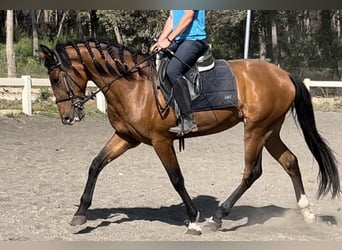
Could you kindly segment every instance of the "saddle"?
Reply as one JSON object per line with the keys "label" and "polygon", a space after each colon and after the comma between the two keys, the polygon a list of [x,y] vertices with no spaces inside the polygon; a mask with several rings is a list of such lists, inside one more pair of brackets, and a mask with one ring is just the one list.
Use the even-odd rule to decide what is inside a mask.
{"label": "saddle", "polygon": [[[187,71],[183,78],[186,80],[190,94],[191,100],[191,105],[194,112],[226,108],[237,106],[237,91],[235,79],[228,63],[223,59],[216,60],[212,54],[210,47],[199,58],[193,67]],[[172,87],[166,76],[166,69],[173,55],[170,51],[164,51],[157,54],[156,63],[159,81],[158,82],[158,86],[166,100],[172,100]],[[170,105],[175,109],[177,117],[179,116],[179,111],[176,102],[170,102]]]}
{"label": "saddle", "polygon": [[[202,88],[200,80],[200,75],[199,73],[213,69],[215,65],[215,60],[212,54],[210,47],[198,58],[198,59],[194,66],[189,69],[183,77],[186,80],[190,94],[192,100],[196,99],[201,93]],[[164,97],[170,97],[172,87],[166,76],[166,70],[169,63],[173,56],[170,51],[165,51],[157,54],[157,62],[156,64],[158,73],[159,81],[159,86],[163,93]]]}

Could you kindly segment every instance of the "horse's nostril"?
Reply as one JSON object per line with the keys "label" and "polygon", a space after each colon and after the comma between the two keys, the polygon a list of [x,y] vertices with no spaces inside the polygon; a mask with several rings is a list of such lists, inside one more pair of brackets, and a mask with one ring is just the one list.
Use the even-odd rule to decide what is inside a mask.
{"label": "horse's nostril", "polygon": [[69,124],[70,122],[70,117],[68,116],[64,117],[62,117],[62,123],[65,124]]}

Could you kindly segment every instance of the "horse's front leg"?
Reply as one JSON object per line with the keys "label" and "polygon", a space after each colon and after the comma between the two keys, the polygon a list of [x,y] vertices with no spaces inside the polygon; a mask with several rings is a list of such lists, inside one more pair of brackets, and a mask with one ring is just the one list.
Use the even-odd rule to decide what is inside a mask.
{"label": "horse's front leg", "polygon": [[73,218],[70,224],[74,226],[84,224],[87,220],[86,213],[91,204],[96,181],[101,171],[106,165],[112,161],[117,158],[129,149],[138,145],[138,142],[129,142],[120,137],[115,133],[112,138],[108,141],[104,147],[97,156],[93,160],[89,169],[87,182],[83,193],[80,200],[80,205]]}
{"label": "horse's front leg", "polygon": [[167,172],[168,175],[173,186],[180,196],[184,203],[190,220],[187,233],[189,234],[193,234],[197,235],[201,234],[201,229],[198,223],[200,213],[190,197],[185,187],[184,183],[184,179],[180,169],[179,165],[174,148],[172,140],[162,140],[162,141],[153,143],[153,146]]}

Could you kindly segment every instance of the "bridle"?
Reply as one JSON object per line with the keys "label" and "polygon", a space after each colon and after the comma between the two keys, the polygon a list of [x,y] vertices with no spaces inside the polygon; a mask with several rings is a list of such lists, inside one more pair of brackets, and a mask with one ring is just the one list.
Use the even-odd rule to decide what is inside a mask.
{"label": "bridle", "polygon": [[[48,75],[53,69],[58,68],[62,73],[62,78],[63,78],[67,94],[67,96],[56,98],[56,104],[68,101],[71,101],[71,104],[75,111],[80,112],[84,109],[84,104],[90,100],[93,100],[98,93],[102,91],[104,93],[109,90],[112,84],[124,76],[120,74],[112,80],[104,85],[103,87],[99,88],[95,91],[90,93],[89,95],[85,95],[79,96],[80,95],[75,95],[70,83],[69,78],[81,91],[81,88],[77,82],[68,71],[62,63],[59,54],[55,51],[53,51],[57,61],[52,65],[48,69]],[[127,70],[127,73],[132,73],[134,69],[137,69],[139,65],[155,57],[158,52],[154,52],[144,59],[133,66]],[[158,108],[160,109],[161,106],[158,100]],[[84,62],[81,63],[84,65]]]}
{"label": "bridle", "polygon": [[69,81],[69,78],[81,91],[81,88],[77,82],[69,73],[65,68],[62,63],[60,58],[57,52],[54,51],[55,58],[57,58],[57,62],[49,67],[48,70],[48,75],[53,69],[57,68],[62,71],[62,78],[66,89],[67,95],[67,96],[62,97],[58,98],[57,97],[55,102],[56,104],[68,101],[71,101],[71,105],[76,109],[74,110],[83,110],[84,103],[85,103],[88,97],[86,95],[78,96],[80,95],[75,95],[73,90]]}

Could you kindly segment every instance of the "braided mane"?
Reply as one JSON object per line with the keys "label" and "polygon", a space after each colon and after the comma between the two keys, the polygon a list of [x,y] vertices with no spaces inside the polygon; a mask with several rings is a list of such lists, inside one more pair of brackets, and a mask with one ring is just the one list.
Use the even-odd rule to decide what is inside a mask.
{"label": "braided mane", "polygon": [[[92,59],[92,61],[97,71],[102,75],[108,75],[108,72],[113,75],[118,74],[118,73],[123,77],[130,78],[134,77],[134,73],[137,73],[141,76],[148,74],[139,66],[138,56],[142,56],[142,58],[146,58],[147,54],[132,49],[119,44],[113,41],[107,40],[98,40],[93,38],[89,38],[91,39],[80,40],[63,43],[56,44],[56,51],[59,55],[63,64],[64,65],[70,67],[71,65],[71,61],[66,48],[70,46],[75,49],[80,60],[86,67],[84,56],[81,52],[79,46],[82,45],[86,48],[89,55]],[[125,52],[129,54],[135,66],[134,70],[128,66],[127,58],[125,58]],[[95,55],[94,50],[97,50],[101,57]],[[107,59],[106,54],[112,59],[112,61]],[[73,68],[74,71],[77,70]]]}

